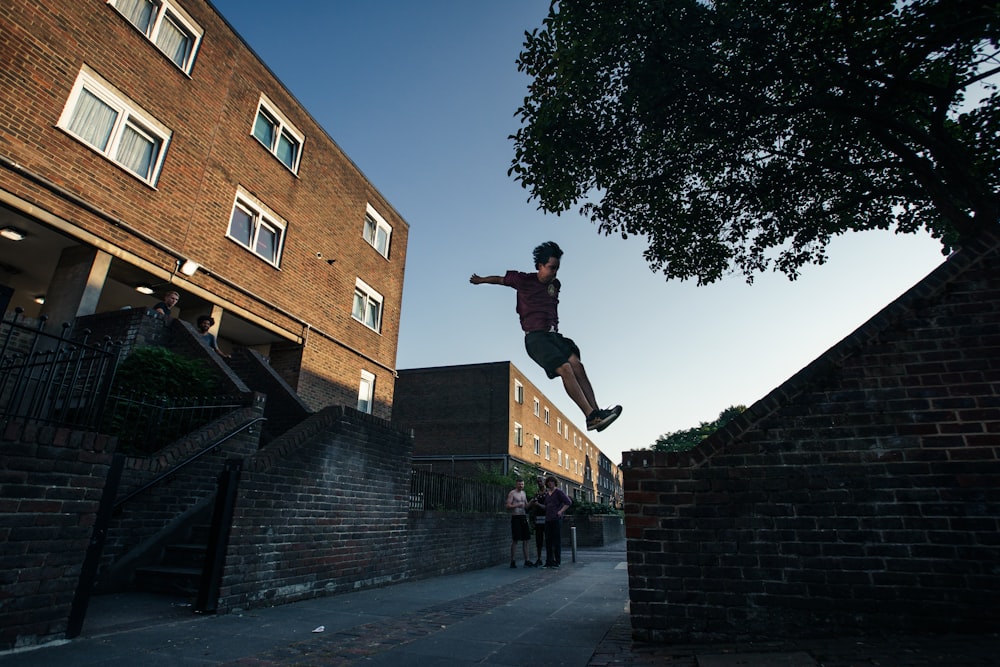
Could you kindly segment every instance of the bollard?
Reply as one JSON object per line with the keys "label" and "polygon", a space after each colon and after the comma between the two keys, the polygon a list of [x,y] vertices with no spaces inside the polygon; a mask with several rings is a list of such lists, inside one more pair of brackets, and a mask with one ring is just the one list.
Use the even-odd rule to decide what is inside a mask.
{"label": "bollard", "polygon": [[571,540],[572,558],[572,562],[576,563],[577,551],[576,526],[571,526]]}

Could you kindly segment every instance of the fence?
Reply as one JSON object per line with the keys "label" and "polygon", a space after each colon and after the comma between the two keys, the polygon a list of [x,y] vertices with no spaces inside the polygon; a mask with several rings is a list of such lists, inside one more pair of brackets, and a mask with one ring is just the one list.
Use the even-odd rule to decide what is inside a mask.
{"label": "fence", "polygon": [[119,441],[118,452],[139,456],[152,454],[184,435],[224,415],[247,405],[247,400],[239,396],[187,397],[182,398],[162,397],[150,397],[142,395],[114,396],[109,397],[101,432],[116,434]]}
{"label": "fence", "polygon": [[509,489],[493,484],[466,479],[425,471],[416,470],[411,472],[410,510],[439,510],[444,511],[498,513],[505,512],[505,500]]}
{"label": "fence", "polygon": [[59,336],[43,331],[48,318],[40,318],[33,327],[19,321],[24,309],[16,308],[12,319],[0,323],[0,419],[16,418],[36,420],[56,425],[95,429],[102,421],[106,399],[114,376],[120,348],[107,337],[100,345],[88,344],[89,330],[84,329],[75,341],[68,336],[70,325],[64,323]]}

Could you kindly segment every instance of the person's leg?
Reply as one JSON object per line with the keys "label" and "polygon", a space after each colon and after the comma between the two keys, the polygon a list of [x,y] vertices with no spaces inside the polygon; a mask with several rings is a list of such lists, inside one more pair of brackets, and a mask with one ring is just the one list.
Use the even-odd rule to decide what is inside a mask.
{"label": "person's leg", "polygon": [[556,526],[556,522],[546,520],[545,529],[546,557],[545,566],[550,566],[555,563],[553,549],[553,530]]}
{"label": "person's leg", "polygon": [[535,525],[535,538],[537,559],[536,560],[536,565],[541,565],[542,561],[542,552],[544,541],[545,524],[536,522]]}
{"label": "person's leg", "polygon": [[590,382],[583,364],[578,355],[572,354],[568,361],[573,371],[575,377],[586,400],[597,410],[599,405],[595,397],[594,391]]}
{"label": "person's leg", "polygon": [[[582,411],[585,417],[589,417],[593,411],[597,409],[596,403],[591,403],[585,391],[579,382],[571,362],[567,362],[558,367],[555,372],[559,375],[562,380],[565,390],[568,395],[578,406]],[[592,395],[592,388],[590,392]],[[587,385],[589,387],[589,381]]]}
{"label": "person's leg", "polygon": [[557,566],[561,564],[561,519],[553,522],[554,526],[553,531],[553,537],[554,541],[553,545],[554,563]]}

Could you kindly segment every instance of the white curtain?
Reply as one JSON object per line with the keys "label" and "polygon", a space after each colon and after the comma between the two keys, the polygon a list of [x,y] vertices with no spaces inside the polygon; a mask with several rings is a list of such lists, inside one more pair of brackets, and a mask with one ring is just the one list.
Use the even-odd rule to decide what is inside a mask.
{"label": "white curtain", "polygon": [[148,179],[155,159],[157,143],[144,135],[128,124],[124,130],[118,150],[117,161],[143,178]]}
{"label": "white curtain", "polygon": [[191,45],[191,40],[188,34],[175,24],[171,17],[165,16],[162,22],[156,40],[158,47],[179,66],[183,68],[187,60]]}
{"label": "white curtain", "polygon": [[118,112],[85,89],[82,90],[68,125],[69,131],[102,152],[106,150],[111,133],[117,118]]}
{"label": "white curtain", "polygon": [[139,29],[148,35],[154,15],[154,3],[148,0],[118,0],[115,4],[116,8],[131,22]]}

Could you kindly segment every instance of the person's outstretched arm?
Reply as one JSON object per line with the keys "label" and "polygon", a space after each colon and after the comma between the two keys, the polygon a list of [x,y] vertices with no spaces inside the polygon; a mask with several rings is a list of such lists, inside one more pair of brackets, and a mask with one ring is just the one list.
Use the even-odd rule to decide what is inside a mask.
{"label": "person's outstretched arm", "polygon": [[469,282],[475,285],[484,284],[492,284],[503,285],[503,276],[480,276],[477,274],[473,274],[470,278]]}

